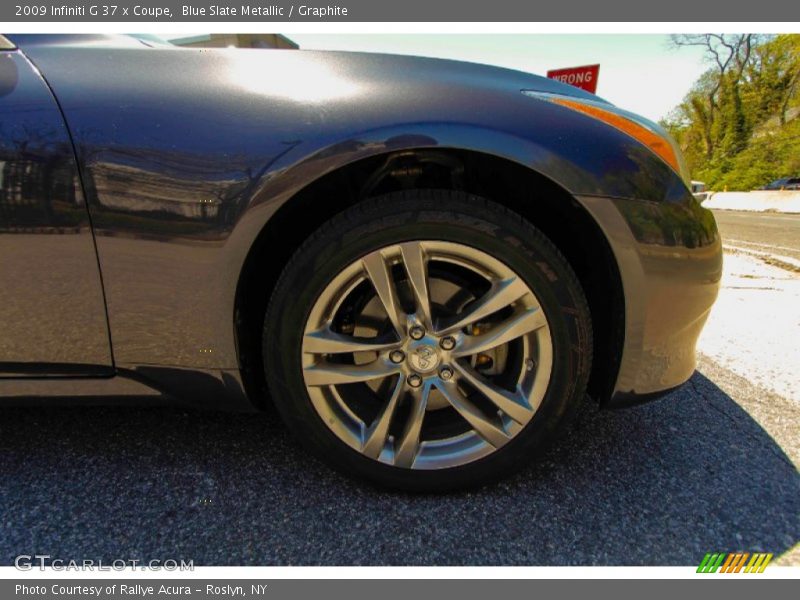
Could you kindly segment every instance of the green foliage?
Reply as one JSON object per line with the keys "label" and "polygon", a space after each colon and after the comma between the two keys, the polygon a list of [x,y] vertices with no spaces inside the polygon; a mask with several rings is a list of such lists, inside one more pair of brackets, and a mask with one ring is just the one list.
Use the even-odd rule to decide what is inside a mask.
{"label": "green foliage", "polygon": [[683,150],[694,179],[703,180],[712,190],[747,190],[759,187],[777,178],[800,175],[800,35],[782,35],[764,39],[755,39],[749,53],[738,55],[723,67],[719,61],[697,81],[685,99],[664,122]]}
{"label": "green foliage", "polygon": [[696,174],[700,180],[707,182],[713,190],[751,190],[762,186],[778,178],[800,174],[800,118],[796,118],[775,131],[767,133],[752,139],[743,150],[730,159],[708,164],[706,168],[699,169]]}

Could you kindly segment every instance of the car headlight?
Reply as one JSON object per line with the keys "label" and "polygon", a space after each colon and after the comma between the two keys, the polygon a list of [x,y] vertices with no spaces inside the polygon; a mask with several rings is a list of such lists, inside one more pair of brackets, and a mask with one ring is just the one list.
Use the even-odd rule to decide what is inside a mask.
{"label": "car headlight", "polygon": [[531,90],[522,90],[522,93],[528,96],[555,103],[580,112],[604,122],[625,133],[647,147],[675,171],[689,187],[691,177],[680,150],[673,138],[659,125],[645,118],[635,114],[605,103],[548,93],[544,93]]}

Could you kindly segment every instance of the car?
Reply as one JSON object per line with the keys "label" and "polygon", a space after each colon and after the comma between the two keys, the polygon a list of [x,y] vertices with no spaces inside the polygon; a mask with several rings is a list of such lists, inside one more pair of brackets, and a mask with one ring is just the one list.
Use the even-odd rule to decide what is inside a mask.
{"label": "car", "polygon": [[721,274],[721,245],[714,219],[693,197],[680,151],[660,126],[574,87],[530,74],[476,64],[416,57],[294,50],[188,49],[121,35],[6,35],[0,53],[0,394],[5,404],[68,405],[77,403],[178,402],[205,409],[259,411],[274,406],[294,435],[317,456],[339,470],[387,488],[431,492],[488,484],[525,466],[568,424],[588,396],[604,408],[627,406],[662,396],[688,380],[695,368],[695,343],[716,296]]}
{"label": "car", "polygon": [[785,190],[789,191],[800,190],[800,178],[796,177],[788,177],[773,181],[761,188],[763,190]]}
{"label": "car", "polygon": [[694,197],[701,203],[707,199],[709,193],[706,189],[706,184],[700,181],[692,180],[690,183],[690,189]]}

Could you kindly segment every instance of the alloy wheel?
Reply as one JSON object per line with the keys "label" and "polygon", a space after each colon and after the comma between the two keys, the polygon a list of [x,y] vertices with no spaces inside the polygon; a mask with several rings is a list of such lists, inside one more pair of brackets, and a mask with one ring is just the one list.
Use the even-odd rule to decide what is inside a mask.
{"label": "alloy wheel", "polygon": [[422,239],[379,248],[346,266],[321,292],[309,313],[301,345],[304,384],[317,414],[329,429],[351,448],[372,459],[400,468],[437,469],[462,465],[488,455],[512,440],[532,419],[546,393],[552,372],[553,350],[548,321],[532,289],[511,268],[485,252],[463,244]]}

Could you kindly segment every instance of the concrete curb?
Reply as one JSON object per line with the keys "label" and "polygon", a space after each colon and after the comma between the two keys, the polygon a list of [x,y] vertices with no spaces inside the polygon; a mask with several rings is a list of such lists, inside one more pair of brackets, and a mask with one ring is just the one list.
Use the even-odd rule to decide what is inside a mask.
{"label": "concrete curb", "polygon": [[712,192],[703,203],[704,208],[720,210],[731,210],[765,212],[800,213],[800,191],[753,191],[751,192]]}

